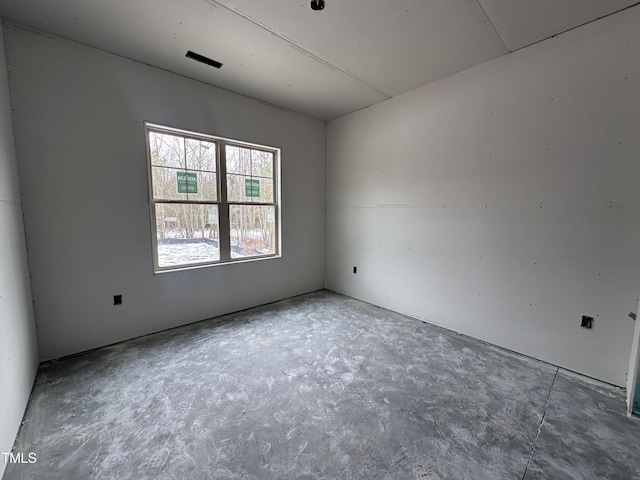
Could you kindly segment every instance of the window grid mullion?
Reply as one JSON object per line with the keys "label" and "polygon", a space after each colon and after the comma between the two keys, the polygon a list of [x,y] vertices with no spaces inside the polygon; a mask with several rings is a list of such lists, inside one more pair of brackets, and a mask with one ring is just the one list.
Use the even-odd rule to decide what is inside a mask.
{"label": "window grid mullion", "polygon": [[219,145],[219,153],[218,157],[219,161],[218,169],[219,173],[219,192],[220,201],[218,214],[220,235],[219,243],[220,247],[220,261],[227,262],[231,260],[230,222],[229,213],[227,187],[226,176],[227,178],[226,155],[226,142],[220,140]]}

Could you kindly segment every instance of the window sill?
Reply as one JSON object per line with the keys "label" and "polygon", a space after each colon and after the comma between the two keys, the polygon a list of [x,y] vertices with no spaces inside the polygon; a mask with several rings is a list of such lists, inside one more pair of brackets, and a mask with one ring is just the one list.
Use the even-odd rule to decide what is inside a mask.
{"label": "window sill", "polygon": [[211,263],[187,265],[183,265],[174,267],[168,267],[154,271],[154,275],[187,271],[192,270],[196,270],[213,267],[228,266],[228,265],[241,264],[260,261],[277,259],[282,258],[282,254],[276,254],[272,255],[267,255],[256,257],[231,259],[227,261],[222,261]]}

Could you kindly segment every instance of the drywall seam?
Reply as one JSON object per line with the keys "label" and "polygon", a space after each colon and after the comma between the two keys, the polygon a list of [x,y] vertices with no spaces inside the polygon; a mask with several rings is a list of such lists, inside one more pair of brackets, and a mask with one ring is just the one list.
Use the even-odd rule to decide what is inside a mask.
{"label": "drywall seam", "polygon": [[259,27],[285,42],[298,51],[306,55],[315,61],[326,67],[344,74],[359,82],[365,86],[370,88],[380,95],[388,99],[392,97],[367,80],[349,71],[335,65],[315,54],[298,43],[273,29],[267,25],[237,8],[224,2],[216,0],[204,0],[208,3],[217,5],[228,10]]}

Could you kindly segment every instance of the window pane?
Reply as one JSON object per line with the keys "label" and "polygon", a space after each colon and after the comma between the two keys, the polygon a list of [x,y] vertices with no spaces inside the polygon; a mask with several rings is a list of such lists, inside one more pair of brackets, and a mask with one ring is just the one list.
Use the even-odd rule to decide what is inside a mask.
{"label": "window pane", "polygon": [[245,185],[246,181],[251,178],[249,176],[245,176],[228,174],[227,177],[227,193],[228,201],[235,202],[239,202],[250,201],[250,198],[245,197]]}
{"label": "window pane", "polygon": [[235,174],[250,175],[251,173],[251,149],[243,148],[231,145],[227,145],[225,150],[226,154],[226,161],[227,173]]}
{"label": "window pane", "polygon": [[185,139],[186,145],[186,165],[187,169],[202,170],[213,172],[216,172],[216,144],[213,142],[209,142],[201,140],[191,139]]}
{"label": "window pane", "polygon": [[273,203],[273,180],[264,178],[256,178],[248,176],[234,175],[227,175],[227,193],[229,202],[240,202]]}
{"label": "window pane", "polygon": [[251,175],[255,177],[257,176],[264,177],[273,178],[273,153],[259,150],[252,150],[252,164]]}
{"label": "window pane", "polygon": [[206,172],[199,171],[195,172],[187,172],[195,176],[197,183],[197,189],[192,188],[188,195],[188,200],[209,201],[215,201],[217,198],[216,172]]}
{"label": "window pane", "polygon": [[152,132],[149,132],[150,156],[152,165],[163,166],[178,168],[185,168],[185,160],[184,139],[181,137],[164,133]]}
{"label": "window pane", "polygon": [[217,205],[167,204],[157,203],[155,207],[158,266],[165,267],[194,264],[219,260],[219,234]]}
{"label": "window pane", "polygon": [[275,209],[273,206],[251,205],[230,205],[229,210],[231,227],[230,231],[231,253],[231,258],[240,258],[257,256],[271,254],[275,254]]}
{"label": "window pane", "polygon": [[253,193],[254,194],[258,193],[258,196],[253,197],[252,202],[273,203],[273,180],[264,178],[253,178]]}
{"label": "window pane", "polygon": [[152,169],[152,185],[153,191],[151,196],[155,199],[174,200],[187,199],[187,172],[172,168],[154,167]]}

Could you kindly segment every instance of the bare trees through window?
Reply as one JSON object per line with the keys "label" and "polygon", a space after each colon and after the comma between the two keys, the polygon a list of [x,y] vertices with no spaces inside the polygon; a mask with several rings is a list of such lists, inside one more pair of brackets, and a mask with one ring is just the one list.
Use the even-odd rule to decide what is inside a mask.
{"label": "bare trees through window", "polygon": [[277,201],[277,174],[279,150],[255,146],[213,137],[147,124],[150,198],[155,239],[155,268],[159,270],[229,261],[246,258],[278,255],[279,211]]}

